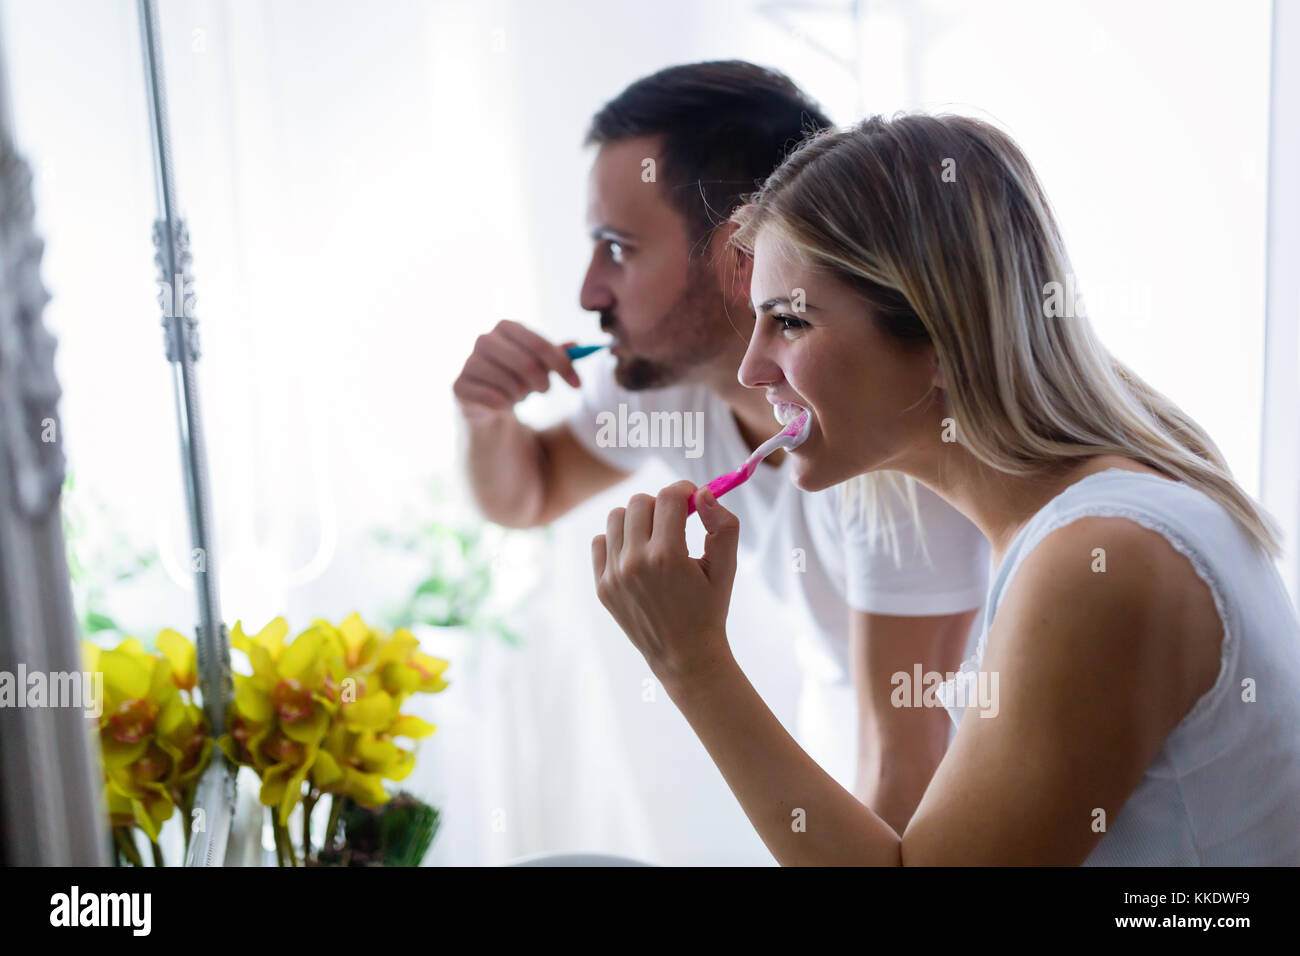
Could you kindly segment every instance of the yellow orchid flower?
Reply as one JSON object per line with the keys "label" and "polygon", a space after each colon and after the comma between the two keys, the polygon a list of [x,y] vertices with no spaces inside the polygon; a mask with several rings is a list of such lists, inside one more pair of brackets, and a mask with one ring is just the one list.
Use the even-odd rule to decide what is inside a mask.
{"label": "yellow orchid flower", "polygon": [[208,733],[206,717],[199,706],[176,695],[165,704],[156,721],[156,745],[171,759],[165,784],[170,790],[182,792],[197,784],[197,779],[209,762],[214,743]]}
{"label": "yellow orchid flower", "polygon": [[375,659],[375,669],[385,690],[391,695],[401,700],[413,693],[439,693],[449,685],[441,676],[449,665],[448,661],[422,653],[419,649],[419,641],[408,629],[396,629],[391,636],[382,642]]}
{"label": "yellow orchid flower", "polygon": [[390,797],[382,784],[383,779],[401,780],[408,775],[414,764],[414,755],[385,745],[392,742],[382,740],[375,732],[350,730],[345,723],[337,723],[332,727],[317,758],[317,768],[313,773],[313,782],[321,791],[349,797],[364,806],[380,806]]}
{"label": "yellow orchid flower", "polygon": [[390,735],[418,739],[431,735],[436,730],[436,726],[428,723],[422,719],[413,715],[403,715],[399,714],[387,731]]}
{"label": "yellow orchid flower", "polygon": [[197,684],[197,659],[195,646],[175,630],[165,629],[158,634],[157,646],[171,666],[174,684],[181,690],[192,691]]}
{"label": "yellow orchid flower", "polygon": [[337,631],[343,639],[345,651],[345,663],[349,672],[359,671],[367,666],[376,654],[380,641],[380,636],[366,625],[358,613],[355,612],[342,622]]}
{"label": "yellow orchid flower", "polygon": [[139,641],[130,637],[109,651],[87,644],[82,645],[87,666],[104,677],[103,709],[99,721],[99,737],[110,818],[115,826],[137,825],[156,844],[163,823],[171,817],[177,805],[188,805],[198,778],[210,758],[212,746],[202,710],[180,692],[190,692],[196,683],[187,664],[195,658],[193,645],[173,630],[158,635],[164,657],[146,652]]}
{"label": "yellow orchid flower", "polygon": [[264,782],[260,798],[264,805],[278,807],[279,819],[283,825],[302,796],[302,786],[314,763],[319,745],[338,707],[340,663],[336,661],[338,647],[328,630],[314,625],[286,645],[287,621],[277,617],[254,637],[248,637],[238,621],[232,631],[232,645],[247,653],[253,671],[252,675],[236,675],[230,730],[217,744],[235,762],[253,767]]}
{"label": "yellow orchid flower", "polygon": [[433,733],[436,727],[413,715],[399,713],[403,703],[411,694],[439,692],[449,685],[441,678],[449,662],[421,653],[415,636],[402,628],[390,635],[371,627],[355,612],[337,625],[319,618],[290,642],[285,618],[276,618],[251,637],[237,621],[231,633],[231,645],[247,654],[252,673],[235,675],[229,732],[216,743],[234,762],[254,768],[262,782],[259,800],[276,811],[276,825],[283,829],[298,802],[306,800],[308,809],[323,793],[349,798],[364,806],[377,807],[390,799],[383,782],[403,780],[414,769],[414,753],[397,745],[393,738],[418,739]]}
{"label": "yellow orchid flower", "polygon": [[231,646],[247,653],[252,645],[256,645],[278,654],[279,649],[288,630],[288,624],[286,619],[282,617],[277,617],[270,622],[256,635],[250,638],[243,632],[241,620],[236,622],[230,633]]}

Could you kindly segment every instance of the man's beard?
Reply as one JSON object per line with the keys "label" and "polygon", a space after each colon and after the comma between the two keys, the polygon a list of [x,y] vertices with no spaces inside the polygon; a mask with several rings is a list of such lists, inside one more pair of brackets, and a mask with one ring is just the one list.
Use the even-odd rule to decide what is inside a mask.
{"label": "man's beard", "polygon": [[664,388],[681,380],[682,370],[666,364],[638,357],[618,357],[614,372],[614,378],[621,387],[630,391],[637,391]]}
{"label": "man's beard", "polygon": [[[696,368],[714,359],[723,349],[729,336],[733,333],[725,301],[712,276],[704,269],[698,270],[692,265],[687,287],[664,315],[656,321],[654,336],[657,340],[670,342],[674,348],[671,356],[655,359],[632,355],[618,357],[614,373],[615,380],[622,388],[632,391],[663,388],[683,381]],[[617,319],[609,312],[601,311],[600,320],[602,331],[613,333],[618,329]]]}

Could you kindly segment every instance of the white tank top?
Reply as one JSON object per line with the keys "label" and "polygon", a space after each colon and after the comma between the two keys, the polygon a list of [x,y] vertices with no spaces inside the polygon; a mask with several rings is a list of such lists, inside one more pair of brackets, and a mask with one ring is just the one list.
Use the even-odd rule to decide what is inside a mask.
{"label": "white tank top", "polygon": [[[1084,865],[1172,866],[1195,865],[1300,865],[1300,623],[1274,564],[1224,508],[1197,488],[1149,474],[1109,468],[1076,482],[1042,508],[1018,534],[993,579],[975,655],[962,664],[962,671],[977,671],[1003,594],[1024,558],[1050,533],[1084,516],[1125,517],[1164,536],[1194,567],[1211,591],[1224,628],[1219,676],[1167,738]],[[966,708],[955,705],[954,681],[939,685],[940,696],[954,722],[959,723]]]}

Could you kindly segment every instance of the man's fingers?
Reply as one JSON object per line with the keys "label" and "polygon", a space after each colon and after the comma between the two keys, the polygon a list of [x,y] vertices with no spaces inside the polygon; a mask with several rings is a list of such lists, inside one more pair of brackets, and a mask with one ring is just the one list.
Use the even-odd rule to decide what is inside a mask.
{"label": "man's fingers", "polygon": [[475,351],[467,361],[463,373],[464,377],[496,387],[511,397],[512,402],[518,401],[528,394],[530,387],[519,372],[509,365],[508,353],[503,353],[497,345],[486,337],[480,337],[475,347]]}
{"label": "man's fingers", "polygon": [[503,323],[499,327],[503,335],[534,356],[546,369],[555,371],[571,385],[578,388],[580,382],[572,363],[563,348],[551,343],[536,333],[517,323]]}
{"label": "man's fingers", "polygon": [[507,337],[497,336],[487,336],[480,343],[481,353],[487,358],[516,376],[531,391],[543,392],[549,389],[549,372],[536,355]]}
{"label": "man's fingers", "polygon": [[661,490],[655,503],[651,545],[657,551],[664,554],[689,554],[685,537],[685,526],[687,515],[687,503],[696,486],[691,481],[681,480]]}
{"label": "man's fingers", "polygon": [[514,403],[510,395],[496,388],[474,381],[463,381],[456,384],[453,391],[457,399],[466,404],[479,405],[497,411],[507,409]]}
{"label": "man's fingers", "polygon": [[598,535],[593,538],[592,545],[592,559],[594,575],[598,583],[605,570],[607,558],[606,547],[606,537],[603,535]]}

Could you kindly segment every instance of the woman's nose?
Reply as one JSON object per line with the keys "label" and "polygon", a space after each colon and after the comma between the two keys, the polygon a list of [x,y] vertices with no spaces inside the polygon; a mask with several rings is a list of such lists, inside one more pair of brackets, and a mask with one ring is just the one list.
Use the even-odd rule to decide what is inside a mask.
{"label": "woman's nose", "polygon": [[780,380],[782,374],[779,366],[766,355],[766,342],[757,322],[746,351],[738,370],[737,380],[745,387],[754,388],[765,387]]}

